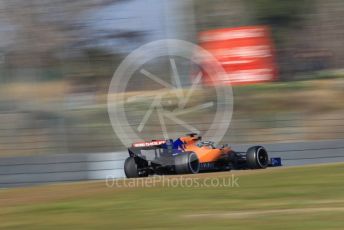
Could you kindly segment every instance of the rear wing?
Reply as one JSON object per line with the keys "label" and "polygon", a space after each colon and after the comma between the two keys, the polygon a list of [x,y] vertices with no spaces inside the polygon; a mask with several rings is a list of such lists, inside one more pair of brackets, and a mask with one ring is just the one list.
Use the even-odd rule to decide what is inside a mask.
{"label": "rear wing", "polygon": [[166,144],[166,140],[151,140],[153,141],[145,142],[139,142],[132,144],[132,147],[137,148],[151,147],[155,146],[159,146],[165,144]]}
{"label": "rear wing", "polygon": [[159,157],[163,154],[166,155],[166,154],[172,156],[174,153],[184,151],[184,146],[183,148],[184,143],[178,138],[177,140],[173,141],[172,139],[164,140],[154,140],[146,142],[139,142],[132,144],[132,147],[128,148],[129,155],[132,157],[146,158],[151,158],[151,159]]}

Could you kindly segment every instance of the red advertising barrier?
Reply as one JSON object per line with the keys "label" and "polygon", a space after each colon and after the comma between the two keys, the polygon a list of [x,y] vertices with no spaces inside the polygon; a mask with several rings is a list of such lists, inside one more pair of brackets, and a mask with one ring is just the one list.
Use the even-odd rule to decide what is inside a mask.
{"label": "red advertising barrier", "polygon": [[268,27],[264,26],[245,26],[245,27],[218,29],[201,32],[199,36],[200,46],[211,52],[223,67],[226,73],[221,79],[211,79],[205,73],[203,77],[204,82],[212,82],[212,84],[243,84],[263,82],[276,80],[277,76],[277,69],[274,58],[274,53],[272,40],[270,38],[270,31]]}

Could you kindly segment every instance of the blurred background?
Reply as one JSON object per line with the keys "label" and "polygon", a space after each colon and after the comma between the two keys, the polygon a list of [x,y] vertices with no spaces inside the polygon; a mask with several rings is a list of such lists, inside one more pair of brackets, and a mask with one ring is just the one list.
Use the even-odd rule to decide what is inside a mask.
{"label": "blurred background", "polygon": [[[142,45],[158,39],[175,38],[198,44],[214,53],[226,70],[228,79],[233,78],[234,110],[231,126],[223,139],[223,143],[265,143],[339,139],[344,138],[344,21],[344,2],[340,0],[211,0],[74,0],[0,0],[0,157],[64,153],[87,153],[110,152],[126,149],[112,129],[108,115],[106,101],[110,81],[117,67],[128,54]],[[151,63],[150,69],[153,73],[167,79],[173,71],[168,61]],[[141,83],[139,88],[131,87],[129,92],[149,97],[157,90],[138,78],[132,84]],[[189,65],[180,61],[179,74],[186,90],[192,84]],[[151,119],[144,132],[152,138],[162,138],[157,119]],[[197,100],[212,101],[213,97],[209,89],[197,90]],[[130,109],[145,111],[141,104],[130,103]],[[181,134],[185,130],[173,128],[174,134]],[[202,112],[210,116],[214,111],[209,109]],[[224,56],[216,53],[219,49],[227,52]]]}

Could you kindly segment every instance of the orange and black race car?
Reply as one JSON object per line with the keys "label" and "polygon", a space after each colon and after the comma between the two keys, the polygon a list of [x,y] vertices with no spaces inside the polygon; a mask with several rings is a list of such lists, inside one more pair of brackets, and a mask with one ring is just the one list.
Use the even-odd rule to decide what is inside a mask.
{"label": "orange and black race car", "polygon": [[250,148],[245,152],[236,152],[227,145],[215,147],[213,142],[209,141],[202,141],[200,136],[194,133],[192,133],[174,140],[154,140],[147,142],[134,143],[132,147],[128,148],[129,156],[125,161],[124,168],[125,173],[128,178],[145,177],[154,174],[195,174],[200,172],[221,171],[228,171],[232,169],[263,169],[269,166],[281,166],[281,158],[269,158],[267,151],[263,146],[254,146]]}

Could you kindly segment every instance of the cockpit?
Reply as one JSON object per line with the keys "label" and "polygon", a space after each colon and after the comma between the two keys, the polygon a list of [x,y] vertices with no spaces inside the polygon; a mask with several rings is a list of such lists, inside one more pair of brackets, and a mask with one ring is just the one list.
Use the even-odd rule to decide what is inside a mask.
{"label": "cockpit", "polygon": [[212,141],[199,141],[196,145],[199,147],[208,147],[213,149],[217,148],[215,146],[215,143]]}

